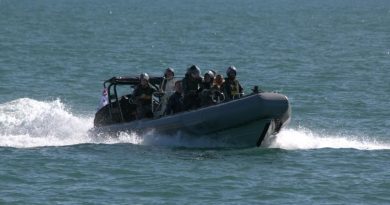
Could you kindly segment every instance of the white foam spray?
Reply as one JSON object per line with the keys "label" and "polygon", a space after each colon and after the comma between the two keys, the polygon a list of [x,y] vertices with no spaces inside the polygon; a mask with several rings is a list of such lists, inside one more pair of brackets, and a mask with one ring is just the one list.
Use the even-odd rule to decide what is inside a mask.
{"label": "white foam spray", "polygon": [[0,146],[15,147],[61,146],[90,142],[86,135],[88,129],[92,128],[91,118],[85,117],[77,117],[71,114],[60,100],[56,100],[47,102],[38,101],[27,98],[23,98],[8,102],[0,105]]}
{"label": "white foam spray", "polygon": [[374,150],[385,150],[390,149],[390,142],[380,141],[373,137],[348,136],[344,135],[334,135],[320,134],[304,128],[300,128],[296,129],[288,128],[283,130],[275,137],[271,139],[266,143],[265,147],[274,148],[278,148],[290,150],[303,149],[319,149],[323,148],[344,149]]}
{"label": "white foam spray", "polygon": [[4,104],[0,104],[0,147],[6,147],[25,148],[51,146],[63,146],[88,143],[105,144],[125,143],[142,144],[143,140],[141,137],[133,133],[120,133],[116,136],[94,136],[87,133],[93,126],[93,116],[75,116],[59,99],[51,101],[39,101],[27,98],[21,98]]}
{"label": "white foam spray", "polygon": [[[93,127],[93,116],[78,116],[72,113],[59,99],[51,101],[39,101],[27,98],[21,98],[4,104],[0,104],[0,147],[10,147],[23,148],[53,146],[63,146],[88,143],[105,144],[126,143],[146,145],[176,146],[191,147],[224,147],[223,142],[214,141],[204,137],[195,137],[189,138],[184,136],[179,133],[174,136],[168,136],[160,135],[152,131],[141,136],[134,133],[120,133],[116,136],[95,136],[88,134],[88,130]],[[376,141],[376,138],[370,137],[344,136],[332,136],[323,134],[319,134],[307,129],[301,128],[296,129],[291,128],[283,130],[275,137],[264,143],[264,147],[285,149],[289,150],[300,149],[343,148],[349,148],[367,150],[390,149],[390,142]]]}

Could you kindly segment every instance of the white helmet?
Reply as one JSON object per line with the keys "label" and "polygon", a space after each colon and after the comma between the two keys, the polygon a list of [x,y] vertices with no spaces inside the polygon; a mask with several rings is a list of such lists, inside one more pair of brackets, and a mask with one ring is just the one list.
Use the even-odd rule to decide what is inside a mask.
{"label": "white helmet", "polygon": [[173,77],[174,75],[174,69],[170,67],[169,67],[165,70],[164,75],[164,77],[167,77],[167,73],[169,72],[173,73]]}
{"label": "white helmet", "polygon": [[212,79],[215,77],[214,74],[215,73],[211,71],[207,71],[204,75],[205,78],[207,75]]}
{"label": "white helmet", "polygon": [[140,80],[144,79],[148,81],[149,81],[149,77],[150,78],[148,74],[147,73],[144,73],[140,74]]}

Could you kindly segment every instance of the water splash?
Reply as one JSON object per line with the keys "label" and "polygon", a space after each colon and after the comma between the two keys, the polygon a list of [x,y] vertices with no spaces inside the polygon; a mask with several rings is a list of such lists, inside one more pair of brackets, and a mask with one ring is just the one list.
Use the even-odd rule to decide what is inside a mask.
{"label": "water splash", "polygon": [[143,145],[172,146],[170,147],[222,147],[226,146],[222,142],[214,141],[206,137],[188,137],[178,133],[172,136],[161,135],[152,131],[141,135],[123,132],[113,135],[90,133],[89,131],[93,126],[93,117],[89,116],[78,116],[72,113],[59,99],[52,101],[39,101],[27,98],[21,98],[4,104],[0,104],[0,147],[6,147],[25,148],[51,146],[63,146],[90,143],[99,144],[106,144],[127,143]]}
{"label": "water splash", "polygon": [[369,137],[350,136],[338,135],[335,136],[323,134],[319,134],[312,131],[304,128],[293,129],[289,128],[281,131],[277,136],[273,138],[268,141],[266,147],[271,148],[278,148],[290,150],[303,149],[319,149],[323,148],[346,149],[373,150],[385,150],[390,149],[390,143],[376,140],[375,138]]}
{"label": "water splash", "polygon": [[87,137],[86,133],[92,126],[92,119],[88,117],[79,117],[72,115],[60,100],[56,100],[47,102],[38,101],[27,98],[23,98],[8,102],[0,105],[0,146],[17,147],[57,146],[77,144],[90,142],[90,138]]}
{"label": "water splash", "polygon": [[21,98],[4,104],[0,104],[0,147],[6,147],[25,148],[51,146],[63,146],[88,143],[103,144],[128,143],[137,144],[143,144],[143,138],[134,133],[120,133],[114,136],[104,135],[92,135],[88,132],[93,126],[93,117],[89,116],[75,116],[59,99],[51,101],[39,101],[27,98]]}
{"label": "water splash", "polygon": [[[206,137],[187,137],[178,133],[173,136],[168,136],[160,135],[152,131],[141,136],[134,133],[120,133],[115,136],[100,135],[98,136],[89,134],[89,130],[93,127],[93,117],[89,116],[78,116],[72,113],[59,99],[52,101],[39,101],[27,98],[21,98],[4,104],[0,104],[0,147],[9,147],[24,148],[50,146],[63,146],[88,143],[103,144],[128,143],[134,144],[168,146],[193,147],[224,147],[224,142],[214,141]],[[264,143],[263,147],[270,148],[278,148],[290,150],[300,149],[341,148],[349,148],[365,150],[390,149],[390,143],[381,142],[371,137],[341,136],[332,136],[316,133],[310,130],[301,128],[295,129],[283,129],[278,135],[270,139]]]}

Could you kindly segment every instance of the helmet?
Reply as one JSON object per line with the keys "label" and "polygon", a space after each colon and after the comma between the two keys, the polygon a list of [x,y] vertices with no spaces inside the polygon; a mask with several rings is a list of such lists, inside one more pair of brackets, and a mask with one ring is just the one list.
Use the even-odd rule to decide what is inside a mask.
{"label": "helmet", "polygon": [[234,66],[230,66],[228,67],[226,72],[227,76],[230,76],[232,74],[237,75],[237,70]]}
{"label": "helmet", "polygon": [[169,67],[165,70],[164,75],[164,77],[167,77],[167,73],[170,72],[172,72],[173,73],[173,77],[174,75],[174,69]]}
{"label": "helmet", "polygon": [[201,73],[200,68],[195,65],[193,65],[187,69],[187,73],[190,74],[196,74],[200,75]]}
{"label": "helmet", "polygon": [[213,79],[214,77],[214,72],[211,71],[207,71],[204,75],[205,78],[207,75],[211,78]]}
{"label": "helmet", "polygon": [[144,73],[140,74],[140,80],[144,79],[148,81],[149,81],[149,75],[147,73]]}

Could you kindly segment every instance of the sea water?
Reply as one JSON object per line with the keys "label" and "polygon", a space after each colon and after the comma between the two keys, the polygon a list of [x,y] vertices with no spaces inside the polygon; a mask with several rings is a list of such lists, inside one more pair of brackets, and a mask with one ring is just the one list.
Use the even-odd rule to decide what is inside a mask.
{"label": "sea water", "polygon": [[[386,0],[365,1],[361,0],[330,1],[308,0],[291,1],[287,0],[252,0],[142,1],[134,0],[96,1],[53,0],[21,1],[0,0],[0,204],[390,204],[390,141],[389,137],[390,117],[390,2]],[[238,77],[248,94],[252,86],[259,85],[261,89],[288,95],[292,109],[291,124],[258,149],[215,148],[214,144],[207,141],[187,141],[179,136],[162,136],[153,132],[140,136],[133,133],[120,133],[118,139],[110,136],[97,137],[89,135],[102,90],[103,81],[113,76],[139,75],[142,71],[160,77],[166,67],[174,67],[176,76],[183,76],[187,67],[197,64],[203,72],[212,69],[224,74],[229,64],[238,67]]]}

